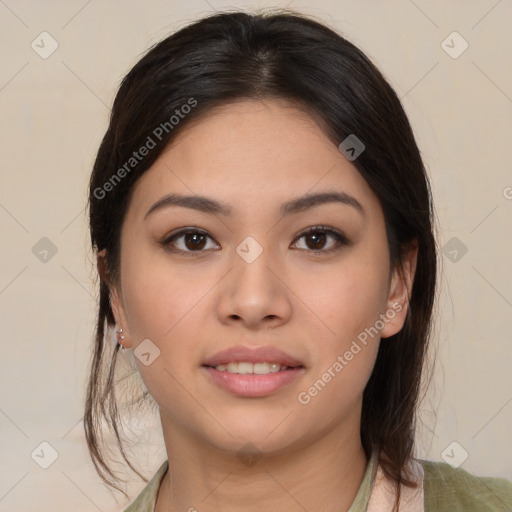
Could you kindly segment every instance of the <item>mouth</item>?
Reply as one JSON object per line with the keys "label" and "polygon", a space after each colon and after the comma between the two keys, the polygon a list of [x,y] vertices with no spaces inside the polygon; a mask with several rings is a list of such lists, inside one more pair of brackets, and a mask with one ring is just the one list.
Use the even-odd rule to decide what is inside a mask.
{"label": "mouth", "polygon": [[218,352],[203,362],[203,366],[211,367],[221,371],[227,371],[231,373],[248,374],[252,373],[263,374],[278,372],[282,369],[304,366],[302,362],[277,347],[267,346],[260,346],[256,347],[246,346],[236,346]]}
{"label": "mouth", "polygon": [[246,346],[238,346],[219,352],[205,361],[201,367],[205,373],[208,383],[212,384],[233,396],[251,398],[265,397],[274,394],[296,382],[306,371],[305,364],[277,348],[269,346],[252,347]]}
{"label": "mouth", "polygon": [[247,361],[232,361],[230,362],[213,366],[203,365],[205,367],[214,369],[220,372],[226,372],[231,374],[248,375],[267,375],[279,372],[297,369],[300,368],[305,368],[301,365],[290,366],[276,362],[260,362],[254,363]]}

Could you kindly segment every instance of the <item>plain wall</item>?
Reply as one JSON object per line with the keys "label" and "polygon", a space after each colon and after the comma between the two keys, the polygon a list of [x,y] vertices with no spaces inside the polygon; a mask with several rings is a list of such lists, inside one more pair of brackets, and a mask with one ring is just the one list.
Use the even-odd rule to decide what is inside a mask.
{"label": "plain wall", "polygon": [[[438,347],[438,359],[431,388],[421,407],[422,421],[418,428],[417,456],[441,461],[443,451],[455,440],[469,453],[461,467],[475,474],[512,478],[510,436],[512,421],[512,273],[510,269],[512,242],[512,177],[509,151],[512,127],[511,2],[484,0],[433,1],[381,0],[246,2],[225,3],[220,0],[176,2],[157,0],[147,2],[83,0],[42,2],[5,0],[0,3],[0,125],[1,169],[0,206],[1,246],[0,259],[1,377],[0,400],[0,511],[18,512],[30,510],[121,511],[129,501],[111,494],[97,477],[87,452],[81,422],[96,310],[96,283],[85,214],[87,185],[94,156],[107,125],[109,108],[121,79],[149,46],[197,17],[226,8],[288,7],[321,18],[357,45],[379,66],[404,103],[430,174],[439,223],[439,245],[444,248],[441,284],[434,340]],[[150,478],[165,458],[157,418],[144,417],[145,434],[152,445],[139,451],[139,466]],[[451,57],[441,43],[455,30],[470,44],[458,58]],[[59,454],[49,469],[42,469],[30,455],[41,452],[41,442],[48,442]],[[45,30],[59,43],[56,51],[44,60],[31,46],[33,40],[43,54],[51,48],[49,36],[38,36]],[[128,490],[132,499],[145,484],[132,476]],[[46,263],[35,256],[46,248],[50,250]],[[452,54],[463,41],[451,38]],[[57,251],[52,257],[51,244],[41,238],[49,238]]]}

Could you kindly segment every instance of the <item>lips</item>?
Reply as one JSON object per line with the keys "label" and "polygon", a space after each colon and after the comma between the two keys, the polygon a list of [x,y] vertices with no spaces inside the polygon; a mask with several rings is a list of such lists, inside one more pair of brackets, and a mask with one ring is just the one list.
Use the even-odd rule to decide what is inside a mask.
{"label": "lips", "polygon": [[275,363],[293,368],[301,367],[305,366],[301,362],[278,348],[269,346],[251,347],[238,346],[226,349],[215,354],[204,362],[202,366],[213,367],[223,364],[235,362],[264,363]]}
{"label": "lips", "polygon": [[[281,350],[275,347],[267,346],[254,347],[238,346],[221,351],[206,359],[201,367],[210,382],[233,396],[248,398],[261,398],[269,396],[296,383],[304,374],[306,370],[302,362]],[[271,373],[264,371],[269,364],[275,371]],[[258,370],[251,373],[247,369]],[[234,373],[229,370],[239,370]],[[243,371],[239,372],[241,366]]]}

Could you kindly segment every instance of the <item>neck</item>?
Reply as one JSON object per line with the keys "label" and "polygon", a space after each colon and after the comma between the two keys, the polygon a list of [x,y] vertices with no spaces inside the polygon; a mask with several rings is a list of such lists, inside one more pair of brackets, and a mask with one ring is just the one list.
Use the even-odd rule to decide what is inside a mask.
{"label": "neck", "polygon": [[155,512],[196,511],[207,512],[234,511],[258,512],[264,509],[300,512],[307,510],[321,510],[325,512],[336,512],[348,510],[356,495],[368,464],[360,439],[359,430],[344,434],[338,429],[325,433],[313,442],[285,450],[277,454],[262,454],[261,458],[252,461],[213,447],[185,432],[179,432],[175,425],[166,429],[163,423],[169,467],[159,491]]}

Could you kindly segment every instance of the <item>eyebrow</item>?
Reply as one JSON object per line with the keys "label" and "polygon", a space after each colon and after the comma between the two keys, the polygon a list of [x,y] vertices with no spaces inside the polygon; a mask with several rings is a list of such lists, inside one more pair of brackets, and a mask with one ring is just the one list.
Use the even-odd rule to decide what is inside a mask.
{"label": "eyebrow", "polygon": [[[354,197],[344,192],[334,191],[328,191],[324,192],[307,194],[283,203],[280,208],[281,215],[285,216],[301,212],[328,203],[339,203],[350,206],[357,210],[363,216],[365,216],[365,210],[359,201]],[[184,207],[200,211],[211,214],[221,214],[225,216],[230,216],[233,212],[232,206],[205,196],[195,195],[185,195],[173,193],[165,196],[152,205],[145,215],[145,219],[154,212],[163,208],[170,207]]]}

